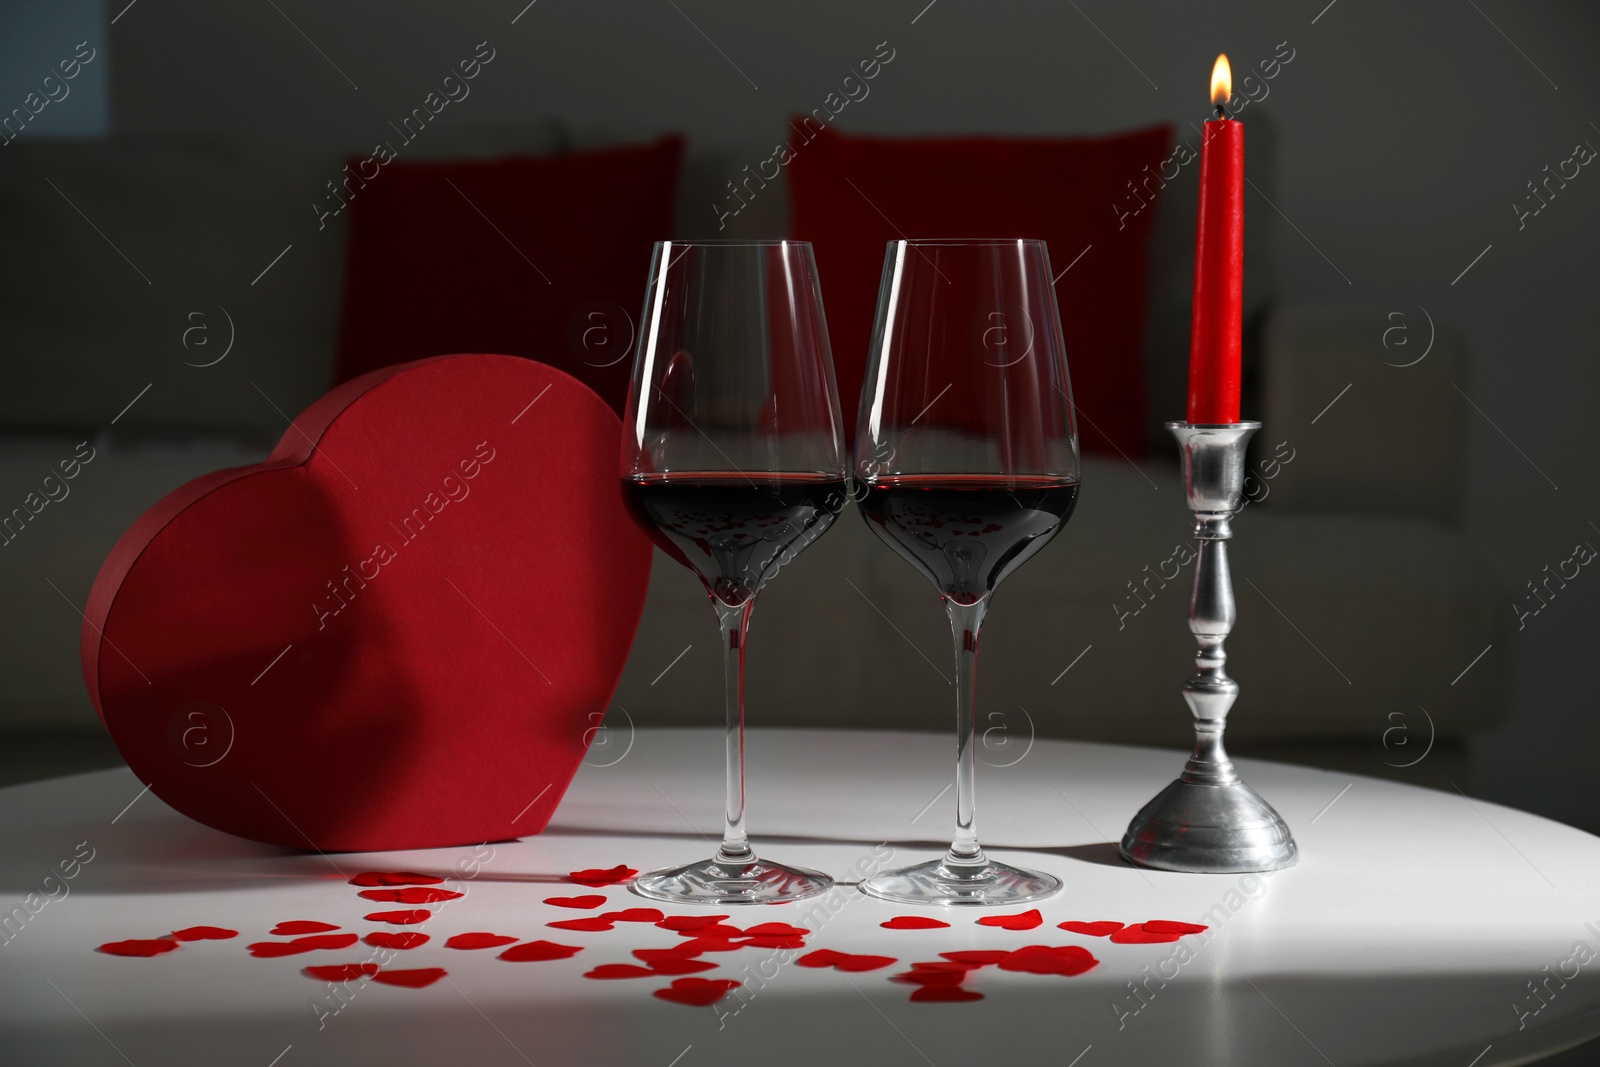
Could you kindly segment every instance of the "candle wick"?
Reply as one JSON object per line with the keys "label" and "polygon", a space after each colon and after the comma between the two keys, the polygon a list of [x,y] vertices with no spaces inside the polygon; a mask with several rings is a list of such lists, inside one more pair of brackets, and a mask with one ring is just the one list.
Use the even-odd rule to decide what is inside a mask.
{"label": "candle wick", "polygon": [[1223,103],[1217,103],[1214,109],[1215,117],[1219,120],[1227,120],[1229,117],[1227,112]]}

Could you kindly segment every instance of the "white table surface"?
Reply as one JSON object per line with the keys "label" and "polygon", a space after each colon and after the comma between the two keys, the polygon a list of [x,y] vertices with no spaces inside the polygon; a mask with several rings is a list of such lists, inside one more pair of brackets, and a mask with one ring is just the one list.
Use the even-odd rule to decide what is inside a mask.
{"label": "white table surface", "polygon": [[[719,1010],[664,1003],[650,994],[670,979],[583,980],[598,963],[631,962],[630,949],[678,944],[679,935],[647,924],[619,924],[617,933],[549,930],[544,923],[589,914],[542,903],[549,894],[603,892],[613,908],[650,905],[619,886],[593,891],[562,882],[565,871],[624,863],[640,870],[704,857],[719,820],[719,736],[711,730],[640,730],[619,762],[584,767],[544,835],[484,847],[477,877],[460,874],[473,848],[323,857],[243,842],[177,816],[122,769],[0,790],[0,905],[15,908],[86,841],[95,857],[0,946],[0,1063],[275,1066],[367,1063],[685,1067],[728,1064],[968,1064],[989,1051],[1062,1067],[1119,1064],[1431,1064],[1482,1067],[1526,1062],[1600,1034],[1600,956],[1571,977],[1577,943],[1600,955],[1600,840],[1554,822],[1461,796],[1278,764],[1243,762],[1246,777],[1286,816],[1302,848],[1298,867],[1258,879],[1139,871],[1117,861],[1111,844],[1138,806],[1179,770],[1179,753],[1039,740],[1014,767],[979,767],[979,833],[997,855],[1059,874],[1067,888],[1042,906],[1046,925],[1024,933],[974,925],[989,909],[912,910],[840,890],[825,921],[800,921],[809,905],[732,909],[734,925],[780,920],[816,927],[807,947],[896,956],[899,966],[855,975],[763,961],[776,953],[751,948],[717,954],[708,978],[776,974]],[[952,818],[951,741],[940,735],[753,730],[749,740],[751,826],[759,852],[839,874],[892,846],[897,862],[935,855]],[[318,919],[355,931],[423,931],[431,943],[397,955],[394,967],[446,967],[450,979],[419,990],[352,982],[342,1011],[320,1018],[312,1003],[328,994],[300,968],[368,959],[368,948],[254,959],[244,949],[286,919]],[[1073,978],[983,970],[968,982],[983,1001],[916,1005],[890,975],[944,950],[1082,944],[1102,962]],[[450,875],[444,887],[467,892],[418,927],[363,922],[367,911],[406,906],[363,901],[340,873],[402,869]],[[1056,929],[1058,921],[1208,921],[1214,929],[1185,939],[1194,955],[1132,1015],[1128,984],[1175,955],[1175,944],[1121,944]],[[575,959],[523,964],[441,947],[450,934],[484,930],[586,947]],[[239,930],[236,940],[196,942],[151,960],[105,956],[96,945],[204,924]],[[885,931],[884,918],[937,913],[950,930]],[[627,740],[615,737],[593,764],[616,760]],[[1527,989],[1529,980],[1545,981],[1543,1008]]]}

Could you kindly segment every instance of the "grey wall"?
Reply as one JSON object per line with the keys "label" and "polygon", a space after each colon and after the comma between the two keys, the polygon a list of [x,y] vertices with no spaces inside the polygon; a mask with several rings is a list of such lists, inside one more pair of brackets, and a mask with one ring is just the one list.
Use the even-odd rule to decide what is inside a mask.
{"label": "grey wall", "polygon": [[[0,10],[0,117],[9,116],[14,108],[22,107],[34,114],[25,126],[25,136],[63,138],[103,136],[109,129],[110,62],[104,47],[108,18],[101,0],[16,0]],[[62,85],[60,62],[73,59],[79,43],[88,42],[95,58]],[[3,137],[18,134],[15,124]],[[44,84],[47,77],[55,78],[52,84]]]}
{"label": "grey wall", "polygon": [[[1286,40],[1296,55],[1241,116],[1251,126],[1251,177],[1272,200],[1250,193],[1251,299],[1349,300],[1372,308],[1373,359],[1403,360],[1381,346],[1384,329],[1403,322],[1420,346],[1427,314],[1462,331],[1474,351],[1471,381],[1458,383],[1473,402],[1467,522],[1508,587],[1519,587],[1586,539],[1600,546],[1595,467],[1576,446],[1600,397],[1593,262],[1600,208],[1600,167],[1586,167],[1536,216],[1519,223],[1513,208],[1545,166],[1567,159],[1578,142],[1600,145],[1600,7],[1575,1],[1517,5],[1504,0],[1155,3],[1000,3],[834,0],[788,5],[661,0],[626,3],[502,0],[210,3],[200,0],[144,0],[111,27],[112,126],[119,133],[210,131],[364,144],[378,138],[479,41],[489,40],[499,56],[451,120],[505,124],[549,116],[623,136],[676,128],[688,132],[694,155],[681,225],[686,235],[714,229],[710,191],[783,136],[786,115],[818,106],[855,64],[887,39],[897,52],[866,98],[838,116],[840,129],[874,133],[989,132],[1073,134],[1203,118],[1210,58],[1225,49],[1241,68],[1271,55]],[[1600,574],[1584,573],[1495,656],[1517,656],[1522,670],[1515,723],[1483,744],[1481,785],[1489,796],[1600,826],[1600,792],[1591,787],[1600,729],[1585,670],[1600,626]],[[1352,392],[1306,433],[1309,446],[1332,448],[1363,427],[1363,397]],[[1158,240],[1167,284],[1180,299],[1186,270],[1181,225],[1177,242]],[[783,218],[774,199],[736,221],[736,232],[773,232]],[[1173,220],[1194,200],[1192,172],[1172,187]],[[1406,605],[1377,601],[1373,613],[1404,610]]]}

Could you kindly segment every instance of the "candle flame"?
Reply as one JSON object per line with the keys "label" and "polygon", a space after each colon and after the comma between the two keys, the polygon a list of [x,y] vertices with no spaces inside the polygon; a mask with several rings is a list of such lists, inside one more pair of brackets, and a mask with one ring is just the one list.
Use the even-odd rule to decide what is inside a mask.
{"label": "candle flame", "polygon": [[1226,54],[1219,54],[1215,62],[1211,77],[1211,100],[1214,105],[1225,104],[1232,94],[1232,83],[1231,68]]}

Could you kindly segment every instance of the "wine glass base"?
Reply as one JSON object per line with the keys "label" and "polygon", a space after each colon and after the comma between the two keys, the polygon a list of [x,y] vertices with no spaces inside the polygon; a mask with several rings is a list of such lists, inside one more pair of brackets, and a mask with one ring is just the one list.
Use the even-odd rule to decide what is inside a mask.
{"label": "wine glass base", "polygon": [[1062,888],[1062,880],[1046,873],[1017,868],[991,860],[972,866],[952,865],[944,858],[878,874],[861,882],[859,888],[869,895],[894,902],[922,905],[955,906],[1007,906],[1036,901],[1052,896]]}
{"label": "wine glass base", "polygon": [[743,864],[720,863],[714,858],[685,866],[654,871],[637,877],[631,887],[636,894],[655,900],[675,903],[715,905],[750,904],[777,904],[806,899],[827,892],[835,883],[830,876],[807,868],[782,865],[759,859]]}

